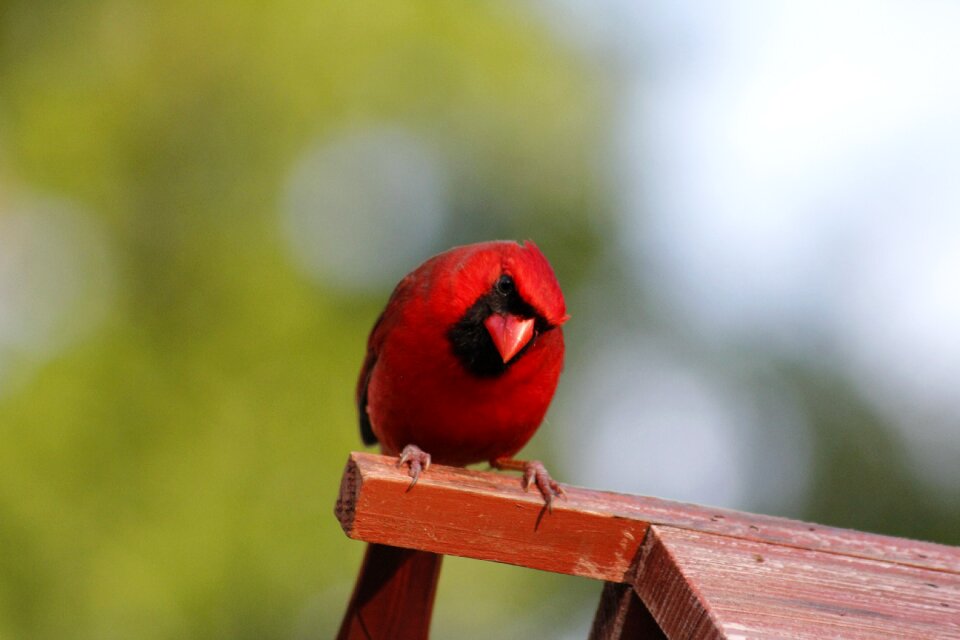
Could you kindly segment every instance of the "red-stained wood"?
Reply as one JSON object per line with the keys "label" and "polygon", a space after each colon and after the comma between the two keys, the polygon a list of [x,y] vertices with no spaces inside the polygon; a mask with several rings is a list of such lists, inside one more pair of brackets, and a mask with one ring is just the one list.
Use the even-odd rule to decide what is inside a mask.
{"label": "red-stained wood", "polygon": [[588,640],[668,640],[631,585],[625,583],[605,582]]}
{"label": "red-stained wood", "polygon": [[960,638],[960,575],[953,572],[926,569],[890,562],[835,554],[658,525],[651,528],[640,559],[635,588],[669,638],[707,639],[712,638],[764,638],[909,639]]}
{"label": "red-stained wood", "polygon": [[[409,479],[392,458],[354,452],[349,458],[335,512],[348,536],[370,542],[507,563],[607,581],[591,634],[592,638],[851,638],[960,638],[960,548],[669,501],[564,486],[568,499],[555,501],[553,513],[546,513],[540,494],[521,490],[518,476],[433,465],[409,492]],[[411,583],[409,588],[432,594],[430,581]]]}
{"label": "red-stained wood", "polygon": [[830,527],[781,518],[706,507],[653,498],[598,491],[563,485],[568,497],[554,501],[553,514],[544,514],[542,497],[535,491],[524,492],[516,475],[433,465],[408,492],[409,476],[396,467],[394,458],[364,453],[352,453],[345,470],[336,512],[346,534],[355,539],[507,563],[621,583],[630,580],[630,566],[651,523],[802,549],[882,561],[960,574],[960,548]]}
{"label": "red-stained wood", "polygon": [[501,562],[572,575],[623,582],[638,551],[647,527],[645,522],[623,519],[598,511],[587,511],[571,507],[573,500],[555,500],[553,513],[546,513],[542,496],[537,491],[523,492],[517,475],[473,471],[436,465],[421,475],[417,485],[409,491],[409,477],[395,466],[395,459],[367,454],[353,454],[346,468],[336,512],[346,534],[355,539],[446,554]]}

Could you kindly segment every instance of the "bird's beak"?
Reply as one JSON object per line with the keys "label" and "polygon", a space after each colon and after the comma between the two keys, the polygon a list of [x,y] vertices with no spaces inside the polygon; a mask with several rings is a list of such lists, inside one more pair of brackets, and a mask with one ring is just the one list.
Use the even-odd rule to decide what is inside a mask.
{"label": "bird's beak", "polygon": [[511,314],[492,314],[484,320],[484,324],[504,362],[509,362],[533,337],[535,318],[524,318]]}

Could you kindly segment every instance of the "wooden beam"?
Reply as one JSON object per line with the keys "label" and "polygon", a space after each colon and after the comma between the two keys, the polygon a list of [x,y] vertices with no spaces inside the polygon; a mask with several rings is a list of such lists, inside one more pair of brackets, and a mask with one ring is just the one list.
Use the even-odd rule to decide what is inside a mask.
{"label": "wooden beam", "polygon": [[653,617],[630,584],[606,582],[604,586],[588,640],[668,640],[662,631]]}
{"label": "wooden beam", "polygon": [[[348,536],[374,543],[508,563],[607,581],[590,636],[598,640],[631,637],[705,639],[722,638],[909,638],[960,638],[960,548],[657,499],[566,487],[567,499],[555,501],[553,513],[546,513],[539,493],[523,493],[517,476],[434,465],[410,492],[408,475],[397,469],[393,458],[354,452],[347,463],[336,508],[336,515]],[[409,588],[433,593],[425,580]]]}
{"label": "wooden beam", "polygon": [[546,513],[539,493],[522,491],[518,475],[487,473],[434,465],[422,475],[413,490],[409,491],[410,478],[396,467],[395,459],[370,454],[354,453],[347,464],[335,513],[348,536],[365,541],[518,565],[549,571],[618,582],[626,582],[631,564],[639,549],[648,525],[644,522],[571,507],[576,500],[555,500],[553,513]]}
{"label": "wooden beam", "polygon": [[786,546],[654,524],[650,530],[640,560],[635,589],[668,637],[701,640],[712,638],[789,638],[798,640],[822,638],[867,639],[905,639],[960,638],[960,577],[957,573]]}
{"label": "wooden beam", "polygon": [[631,566],[651,524],[749,541],[945,572],[960,573],[960,548],[841,529],[780,518],[699,506],[646,497],[589,490],[565,485],[568,499],[555,501],[553,514],[544,513],[542,498],[535,492],[522,492],[518,476],[433,465],[412,491],[408,491],[409,477],[395,465],[395,458],[356,452],[348,459],[335,512],[347,535],[358,540],[506,563],[615,582],[632,582]]}

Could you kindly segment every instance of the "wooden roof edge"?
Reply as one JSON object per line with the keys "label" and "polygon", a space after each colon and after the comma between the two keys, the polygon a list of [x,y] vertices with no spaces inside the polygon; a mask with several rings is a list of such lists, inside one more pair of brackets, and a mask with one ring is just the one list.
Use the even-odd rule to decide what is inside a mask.
{"label": "wooden roof edge", "polygon": [[[956,547],[793,520],[648,497],[581,488],[564,484],[567,499],[555,501],[553,514],[544,513],[542,498],[535,492],[523,492],[517,475],[433,465],[410,492],[408,475],[396,466],[396,458],[361,452],[351,453],[342,481],[336,514],[348,535],[364,540],[511,563],[614,581],[626,581],[630,563],[650,525],[662,525],[749,540],[960,574],[960,548]],[[550,563],[551,546],[573,543],[568,537],[573,528],[590,540],[596,556]],[[508,541],[530,558],[497,547]],[[478,545],[472,554],[464,534]]]}

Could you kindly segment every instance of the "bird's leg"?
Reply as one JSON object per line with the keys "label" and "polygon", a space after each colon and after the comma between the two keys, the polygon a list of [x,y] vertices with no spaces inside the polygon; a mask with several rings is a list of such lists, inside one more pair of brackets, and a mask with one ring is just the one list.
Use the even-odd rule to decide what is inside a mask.
{"label": "bird's leg", "polygon": [[413,488],[419,478],[421,471],[426,472],[431,464],[431,456],[413,444],[409,444],[404,447],[401,453],[397,466],[409,465],[409,474],[412,480],[407,489],[408,492]]}
{"label": "bird's leg", "polygon": [[504,470],[521,471],[523,475],[522,485],[525,490],[529,490],[530,486],[535,484],[544,498],[547,509],[552,513],[552,504],[554,496],[565,497],[566,495],[563,489],[550,475],[543,464],[537,460],[524,461],[511,458],[498,458],[489,462],[493,468]]}

